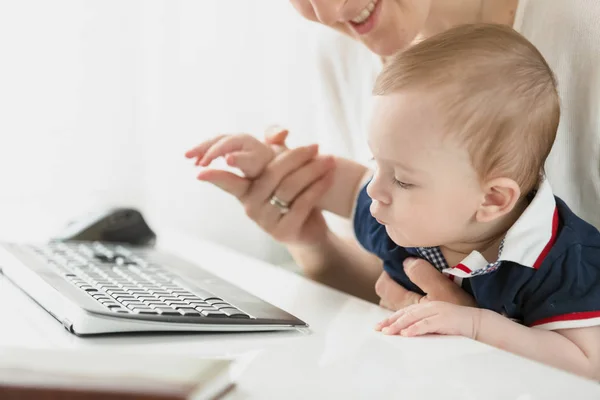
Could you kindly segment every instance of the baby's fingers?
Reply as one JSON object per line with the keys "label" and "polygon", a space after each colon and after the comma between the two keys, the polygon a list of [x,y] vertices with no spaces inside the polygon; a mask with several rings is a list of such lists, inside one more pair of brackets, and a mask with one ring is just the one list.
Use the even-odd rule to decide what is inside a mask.
{"label": "baby's fingers", "polygon": [[186,152],[185,155],[186,158],[198,158],[198,162],[204,155],[204,154],[209,148],[222,139],[228,135],[218,135],[216,137],[206,141],[191,149]]}
{"label": "baby's fingers", "polygon": [[396,322],[403,314],[404,316],[404,310],[399,310],[393,313],[390,317],[389,317],[376,324],[375,329],[375,330],[380,331]]}
{"label": "baby's fingers", "polygon": [[254,157],[260,156],[261,152],[272,151],[270,148],[251,135],[242,134],[233,136],[225,137],[220,140],[208,149],[198,165],[207,166],[215,159],[219,157],[223,157],[231,153],[241,152],[243,151],[247,152],[250,151],[254,152]]}
{"label": "baby's fingers", "polygon": [[237,168],[242,171],[245,177],[252,179],[259,177],[266,166],[273,157],[273,152],[268,149],[264,149],[264,151],[261,150],[253,152],[247,151],[242,151],[226,154],[225,159],[228,165]]}

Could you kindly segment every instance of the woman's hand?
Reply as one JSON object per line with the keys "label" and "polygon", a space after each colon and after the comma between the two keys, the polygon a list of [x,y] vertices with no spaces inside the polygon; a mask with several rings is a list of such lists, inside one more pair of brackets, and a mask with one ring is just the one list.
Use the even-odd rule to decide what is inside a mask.
{"label": "woman's hand", "polygon": [[436,269],[429,263],[425,260],[416,258],[407,258],[404,263],[404,269],[409,279],[426,293],[426,296],[407,290],[394,281],[386,272],[383,272],[376,283],[375,288],[377,295],[381,298],[380,305],[391,310],[396,311],[415,304],[431,301],[442,301],[459,305],[474,307],[477,306],[474,298]]}
{"label": "woman's hand", "polygon": [[[252,179],[244,178],[230,172],[220,170],[206,169],[200,172],[197,179],[209,182],[235,196],[244,205],[247,215],[263,229],[277,240],[289,245],[310,245],[318,243],[326,236],[328,229],[320,210],[315,207],[332,184],[333,172],[335,166],[333,157],[317,156],[318,147],[313,145],[289,150],[285,148],[286,130],[277,129],[266,132],[266,142],[278,149],[276,157],[261,171],[260,175]],[[290,208],[283,214],[283,209],[273,204],[273,196]]]}

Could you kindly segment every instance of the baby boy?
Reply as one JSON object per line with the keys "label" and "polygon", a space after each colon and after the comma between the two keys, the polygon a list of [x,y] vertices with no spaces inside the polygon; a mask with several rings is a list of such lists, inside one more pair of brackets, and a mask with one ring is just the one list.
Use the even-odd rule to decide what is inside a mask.
{"label": "baby boy", "polygon": [[[376,327],[385,333],[413,336],[431,333],[461,335],[595,379],[600,379],[600,232],[576,216],[561,199],[555,197],[542,169],[553,144],[559,120],[559,102],[553,73],[537,49],[513,29],[492,25],[464,25],[424,40],[389,60],[377,80],[374,91],[376,101],[369,133],[369,144],[376,166],[374,174],[347,160],[336,160],[335,181],[319,207],[353,219],[356,237],[363,247],[383,260],[385,272],[407,289],[420,292],[404,273],[403,261],[417,257],[426,259],[475,298],[480,309],[439,302],[425,302],[399,310]],[[187,153],[205,165],[242,147],[253,163],[236,166],[256,177],[276,154],[271,148],[249,136],[227,136],[203,144]]]}

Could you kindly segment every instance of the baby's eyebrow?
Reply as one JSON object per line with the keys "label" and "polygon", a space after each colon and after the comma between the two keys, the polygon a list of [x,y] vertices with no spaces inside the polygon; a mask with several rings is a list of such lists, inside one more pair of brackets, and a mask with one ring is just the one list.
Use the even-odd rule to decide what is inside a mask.
{"label": "baby's eyebrow", "polygon": [[414,173],[418,173],[419,171],[405,164],[400,163],[396,162],[393,162],[393,166],[394,165],[408,172]]}
{"label": "baby's eyebrow", "polygon": [[[409,174],[414,175],[419,175],[420,171],[409,166],[405,164],[400,163],[394,160],[383,159],[381,160],[389,164],[400,168]],[[373,162],[377,161],[374,156],[369,159],[369,162]]]}

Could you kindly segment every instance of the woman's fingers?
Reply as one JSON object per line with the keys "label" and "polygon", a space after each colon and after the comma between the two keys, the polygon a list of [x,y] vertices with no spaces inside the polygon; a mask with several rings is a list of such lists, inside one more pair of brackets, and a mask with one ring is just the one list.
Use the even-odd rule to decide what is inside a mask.
{"label": "woman's fingers", "polygon": [[459,305],[472,306],[477,306],[474,298],[467,293],[447,276],[441,273],[426,260],[415,258],[409,258],[404,261],[404,270],[410,280],[420,288],[427,294],[426,299],[443,301]]}
{"label": "woman's fingers", "polygon": [[250,181],[235,174],[227,171],[211,169],[205,169],[200,172],[197,177],[198,180],[209,182],[239,199],[244,197],[247,193],[251,185]]}
{"label": "woman's fingers", "polygon": [[274,151],[265,147],[264,149],[255,151],[240,151],[228,154],[225,157],[226,163],[230,166],[237,168],[242,171],[245,177],[252,179],[254,179],[261,175],[268,164],[274,158]]}
{"label": "woman's fingers", "polygon": [[375,287],[376,294],[381,298],[380,302],[380,306],[394,311],[415,304],[417,304],[422,300],[423,296],[417,293],[407,290],[396,282],[384,271],[377,280]]}
{"label": "woman's fingers", "polygon": [[252,189],[248,194],[247,199],[242,199],[247,206],[260,208],[273,195],[283,178],[309,162],[317,153],[318,149],[318,145],[311,145],[297,148],[278,155],[273,162],[268,165],[260,177],[253,181]]}
{"label": "woman's fingers", "polygon": [[219,141],[229,135],[218,135],[216,137],[206,141],[189,150],[185,154],[185,158],[198,158],[196,165],[197,165],[206,152],[211,146]]}
{"label": "woman's fingers", "polygon": [[334,175],[333,171],[330,171],[315,182],[296,198],[291,205],[290,211],[282,217],[272,234],[276,239],[284,242],[294,239],[294,235],[301,231],[302,227],[306,222],[311,212],[313,212],[319,201],[331,186],[333,182]]}
{"label": "woman's fingers", "polygon": [[335,164],[334,158],[331,156],[321,157],[317,156],[317,157],[301,168],[284,177],[274,193],[276,197],[285,201],[290,202],[294,201],[298,196],[312,184],[321,178],[331,170]]}

